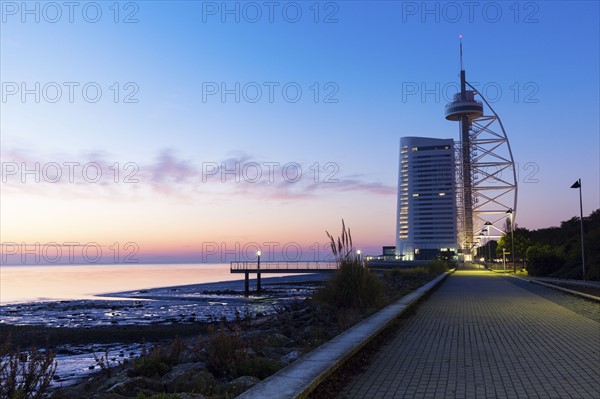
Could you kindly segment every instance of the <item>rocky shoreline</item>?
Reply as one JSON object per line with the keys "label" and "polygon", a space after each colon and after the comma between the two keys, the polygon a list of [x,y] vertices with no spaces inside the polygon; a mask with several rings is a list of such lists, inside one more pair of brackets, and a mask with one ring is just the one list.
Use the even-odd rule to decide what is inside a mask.
{"label": "rocky shoreline", "polygon": [[[193,322],[182,319],[146,324],[116,324],[56,328],[33,325],[10,326],[4,323],[0,335],[15,337],[16,344],[24,348],[33,343],[38,346],[44,336],[47,348],[54,351],[59,365],[51,389],[51,397],[62,399],[89,398],[100,399],[151,398],[156,399],[197,398],[229,398],[234,397],[326,341],[433,278],[430,270],[405,270],[378,272],[383,288],[383,295],[378,307],[363,308],[334,306],[312,298],[312,293],[322,284],[314,278],[307,281],[298,280],[268,284],[261,295],[245,299],[241,291],[229,288],[200,291],[200,295],[210,296],[210,302],[227,302],[229,311],[219,317],[196,318]],[[174,301],[173,293],[188,294],[199,291],[189,287],[163,287],[152,292],[122,293],[146,306],[163,306],[166,298]],[[196,301],[178,298],[180,304],[195,305]],[[63,365],[73,363],[70,370]],[[129,308],[136,302],[128,300]],[[72,302],[62,305],[72,307]]]}
{"label": "rocky shoreline", "polygon": [[322,284],[324,276],[316,274],[269,278],[265,279],[264,290],[258,295],[254,291],[250,297],[245,297],[240,289],[244,282],[232,281],[173,287],[168,287],[104,294],[107,299],[89,300],[73,300],[11,304],[0,307],[0,339],[4,342],[9,335],[14,344],[23,348],[33,346],[50,348],[56,353],[57,369],[52,383],[52,387],[72,385],[97,372],[100,368],[95,359],[104,355],[106,365],[114,366],[137,359],[142,354],[142,341],[149,345],[159,344],[176,336],[186,337],[205,333],[209,324],[239,318],[254,318],[275,313],[282,306],[289,301],[303,300]]}
{"label": "rocky shoreline", "polygon": [[252,292],[248,298],[242,294],[243,281],[231,281],[171,287],[164,287],[141,290],[102,294],[101,299],[91,300],[70,300],[8,304],[0,307],[0,324],[13,325],[24,325],[69,328],[88,328],[105,326],[148,325],[184,323],[220,320],[224,317],[229,320],[235,318],[235,308],[243,308],[253,314],[263,314],[271,312],[272,306],[290,299],[306,298],[326,279],[327,275],[314,274],[264,278],[264,290],[260,293]]}
{"label": "rocky shoreline", "polygon": [[163,392],[178,394],[172,398],[234,397],[272,373],[297,359],[321,341],[339,333],[339,329],[330,329],[326,334],[323,330],[317,334],[320,339],[316,339],[315,332],[318,325],[324,327],[327,320],[317,314],[305,300],[296,304],[286,306],[279,314],[267,316],[241,318],[231,322],[207,323],[204,333],[192,338],[175,340],[166,344],[142,348],[141,356],[127,360],[110,371],[101,365],[99,373],[90,380],[71,386],[58,389],[52,394],[54,398],[90,398],[119,399],[143,396],[148,398]]}
{"label": "rocky shoreline", "polygon": [[[55,390],[52,397],[59,399],[89,398],[98,399],[150,398],[159,399],[171,399],[230,398],[236,396],[326,341],[377,311],[379,308],[355,309],[333,309],[309,298],[292,300],[274,308],[275,312],[267,315],[236,314],[233,320],[206,322],[197,336],[184,339],[177,338],[168,343],[152,346],[147,344],[141,348],[139,357],[124,360],[119,366],[110,368],[98,361],[99,372],[91,379],[81,383]],[[387,273],[383,280],[386,288],[383,306],[399,298],[434,277],[426,274],[407,275]]]}

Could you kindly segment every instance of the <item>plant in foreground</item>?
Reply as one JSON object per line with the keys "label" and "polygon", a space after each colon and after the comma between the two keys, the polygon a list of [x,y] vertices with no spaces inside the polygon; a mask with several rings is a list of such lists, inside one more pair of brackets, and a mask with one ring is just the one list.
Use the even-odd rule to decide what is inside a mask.
{"label": "plant in foreground", "polygon": [[0,347],[0,398],[15,399],[38,399],[44,397],[56,372],[56,365],[54,352],[49,351],[41,351],[34,347],[25,352],[21,352],[19,347],[13,348],[10,335]]}
{"label": "plant in foreground", "polygon": [[382,294],[382,286],[376,275],[362,263],[359,256],[354,251],[350,229],[346,229],[344,221],[342,219],[342,231],[340,237],[336,240],[327,230],[326,233],[330,241],[332,252],[338,264],[338,269],[334,277],[326,283],[324,287],[315,294],[316,299],[337,308],[365,308],[375,306],[380,302]]}
{"label": "plant in foreground", "polygon": [[169,347],[165,346],[154,346],[150,352],[143,344],[141,356],[134,360],[132,369],[127,372],[131,376],[143,376],[148,377],[161,376],[169,372],[173,365],[178,364],[184,345],[183,341],[178,337],[176,337]]}

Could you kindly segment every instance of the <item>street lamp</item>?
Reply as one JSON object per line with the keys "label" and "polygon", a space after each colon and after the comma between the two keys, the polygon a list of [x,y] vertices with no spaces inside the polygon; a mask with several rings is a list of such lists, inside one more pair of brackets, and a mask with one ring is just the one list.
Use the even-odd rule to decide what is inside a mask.
{"label": "street lamp", "polygon": [[485,226],[490,226],[488,227],[487,227],[488,239],[488,255],[491,263],[491,247],[490,238],[490,234],[492,223],[488,221],[487,220],[484,224]]}
{"label": "street lamp", "polygon": [[511,247],[512,257],[513,267],[513,271],[516,275],[515,251],[514,246],[514,228],[513,219],[514,215],[513,210],[512,208],[509,208],[506,212],[510,217],[511,238]]}
{"label": "street lamp", "polygon": [[356,252],[358,261],[360,262],[361,260],[361,250],[357,250]]}
{"label": "street lamp", "polygon": [[260,292],[261,290],[261,279],[260,266],[261,252],[259,249],[256,254],[257,254],[257,291]]}
{"label": "street lamp", "polygon": [[506,259],[505,255],[506,253],[506,249],[504,248],[502,248],[503,258],[503,270],[505,275],[506,271]]}
{"label": "street lamp", "polygon": [[583,273],[583,280],[587,279],[586,278],[585,265],[585,259],[584,238],[583,217],[582,196],[581,179],[579,179],[569,188],[575,188],[575,189],[579,188],[580,206],[580,223],[581,245],[581,253]]}
{"label": "street lamp", "polygon": [[481,244],[481,242],[482,240],[485,235],[484,232],[488,230],[483,228],[479,234],[479,235],[478,239],[480,240],[481,251],[480,256],[484,257],[485,260],[485,256],[483,246],[485,245]]}

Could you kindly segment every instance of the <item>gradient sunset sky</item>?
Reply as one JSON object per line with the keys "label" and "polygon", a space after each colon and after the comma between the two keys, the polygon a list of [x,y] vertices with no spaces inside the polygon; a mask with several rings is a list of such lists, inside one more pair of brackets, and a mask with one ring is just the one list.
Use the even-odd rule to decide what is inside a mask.
{"label": "gradient sunset sky", "polygon": [[[578,192],[569,188],[578,177],[583,181],[584,215],[600,207],[600,165],[599,86],[600,11],[598,1],[476,2],[341,1],[337,2],[251,2],[145,1],[116,3],[111,1],[52,6],[45,2],[2,2],[0,71],[2,84],[1,123],[2,187],[0,206],[3,251],[15,252],[15,244],[71,243],[77,257],[85,243],[96,243],[104,251],[100,263],[112,263],[117,242],[119,263],[127,253],[142,262],[222,262],[253,257],[256,243],[271,258],[296,258],[301,247],[303,259],[324,258],[325,230],[338,234],[342,217],[352,230],[355,246],[372,255],[395,242],[396,194],[400,136],[458,138],[458,124],[444,120],[444,106],[455,91],[459,77],[458,35],[463,34],[464,64],[469,82],[477,82],[500,116],[508,133],[519,172],[518,225],[531,229],[553,226],[580,214]],[[5,263],[22,264],[21,256],[3,256]],[[49,259],[57,249],[47,247]]]}

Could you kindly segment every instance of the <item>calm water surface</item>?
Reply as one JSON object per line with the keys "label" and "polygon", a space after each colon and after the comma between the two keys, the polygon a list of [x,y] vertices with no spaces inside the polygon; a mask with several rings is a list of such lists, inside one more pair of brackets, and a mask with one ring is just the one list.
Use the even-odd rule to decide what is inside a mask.
{"label": "calm water surface", "polygon": [[55,300],[98,299],[97,295],[114,292],[161,287],[238,280],[244,275],[231,274],[229,270],[229,264],[195,264],[153,265],[147,264],[125,265],[87,265],[78,265],[4,266],[0,267],[0,304]]}

